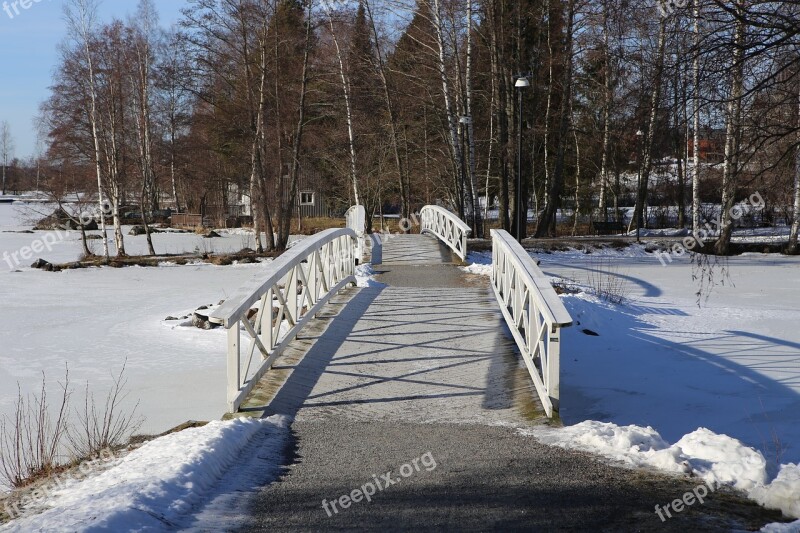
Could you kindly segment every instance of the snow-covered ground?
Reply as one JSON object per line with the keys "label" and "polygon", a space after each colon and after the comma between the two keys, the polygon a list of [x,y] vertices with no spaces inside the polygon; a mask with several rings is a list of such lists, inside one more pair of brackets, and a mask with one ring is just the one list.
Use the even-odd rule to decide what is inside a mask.
{"label": "snow-covered ground", "polygon": [[[0,418],[11,413],[17,394],[17,383],[24,393],[37,390],[44,370],[53,391],[64,375],[65,363],[69,365],[70,379],[79,394],[87,381],[100,398],[112,384],[112,374],[118,373],[127,359],[128,408],[139,402],[138,413],[146,417],[141,432],[160,433],[189,419],[216,420],[226,411],[226,336],[223,330],[204,331],[180,326],[182,322],[164,321],[167,316],[183,316],[203,305],[217,304],[262,270],[265,265],[257,264],[220,267],[207,264],[171,265],[167,263],[157,268],[96,268],[50,273],[30,269],[26,263],[13,273],[4,263],[0,263],[0,340]],[[13,252],[53,232],[7,233],[31,228],[17,218],[18,205],[0,204],[0,257],[4,251]],[[80,252],[79,234],[73,232],[70,238],[56,243],[52,251],[36,254],[52,262],[76,260]],[[173,239],[174,251],[192,251],[198,237],[192,234],[154,235]],[[242,249],[241,236],[232,235],[218,239],[209,239],[215,250]],[[126,243],[136,249],[143,237],[126,237]]]}
{"label": "snow-covered ground", "polygon": [[[696,297],[700,286],[688,257],[677,258],[666,266],[636,245],[618,252],[608,249],[587,254],[581,250],[534,254],[544,272],[578,288],[590,288],[599,279],[611,279],[628,296],[621,306],[597,298],[589,291],[561,296],[576,323],[564,331],[561,364],[561,416],[567,428],[538,435],[551,443],[593,450],[630,464],[654,466],[678,473],[688,467],[707,480],[734,484],[756,499],[800,518],[800,468],[793,465],[800,463],[800,324],[800,265],[796,258],[751,254],[729,258],[726,284],[715,286],[708,299]],[[473,264],[464,270],[488,275],[489,254],[470,254]],[[727,437],[743,442],[734,445]]]}
{"label": "snow-covered ground", "polygon": [[[0,204],[0,254],[7,250],[10,255],[38,241],[46,241],[45,236],[52,244],[30,259],[22,260],[20,256],[11,259],[11,265],[5,257],[0,258],[0,270],[11,270],[21,267],[27,267],[36,259],[41,257],[52,263],[64,263],[78,260],[82,254],[81,236],[79,231],[38,231],[34,233],[20,233],[31,230],[36,221],[53,212],[56,207],[50,204],[30,204],[17,202],[13,204]],[[179,232],[170,230],[152,234],[153,245],[157,254],[168,255],[212,252],[217,253],[230,253],[237,252],[245,248],[254,248],[254,240],[252,232],[239,229],[217,230],[221,237],[208,238],[192,233]],[[132,236],[128,234],[132,227],[127,225],[123,227],[126,252],[130,255],[142,255],[148,253],[146,236]],[[101,254],[103,250],[102,239],[93,239],[88,241],[89,249],[96,254]],[[109,226],[108,231],[110,254],[116,254],[113,236],[113,229]],[[86,235],[101,236],[101,231],[89,231]]]}
{"label": "snow-covered ground", "polygon": [[265,420],[241,419],[226,422],[214,421],[203,427],[184,430],[152,441],[116,460],[102,472],[79,480],[66,480],[62,486],[52,488],[37,508],[18,509],[26,514],[0,528],[3,532],[62,531],[162,531],[174,530],[229,531],[241,527],[249,497],[278,476],[289,439],[288,418],[276,416]]}

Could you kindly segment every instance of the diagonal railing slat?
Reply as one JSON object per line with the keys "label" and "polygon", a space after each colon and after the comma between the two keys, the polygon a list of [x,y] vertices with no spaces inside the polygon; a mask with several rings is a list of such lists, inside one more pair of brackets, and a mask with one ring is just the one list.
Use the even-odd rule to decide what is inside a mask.
{"label": "diagonal railing slat", "polygon": [[420,212],[421,220],[421,233],[431,233],[447,245],[462,261],[466,261],[467,251],[467,238],[471,232],[471,228],[453,213],[441,207],[437,206],[428,205],[423,207]]}
{"label": "diagonal railing slat", "polygon": [[[359,235],[352,229],[330,229],[303,240],[268,265],[260,276],[244,286],[211,314],[211,320],[224,326],[228,330],[227,378],[227,399],[230,412],[236,412],[252,389],[301,329],[322,307],[334,295],[347,285],[356,283],[355,272]],[[251,343],[248,349],[242,350],[243,330]],[[257,348],[262,361],[254,369],[252,363]],[[258,312],[250,312],[258,301]]]}
{"label": "diagonal railing slat", "polygon": [[492,230],[492,286],[503,314],[521,353],[548,417],[552,417],[558,410],[560,394],[560,350],[561,338],[560,329],[572,325],[572,319],[547,278],[529,255],[511,235],[502,230]]}

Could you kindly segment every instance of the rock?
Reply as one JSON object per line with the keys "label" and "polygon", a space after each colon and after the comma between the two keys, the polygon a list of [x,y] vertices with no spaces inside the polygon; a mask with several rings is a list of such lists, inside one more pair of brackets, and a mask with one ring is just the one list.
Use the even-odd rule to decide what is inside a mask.
{"label": "rock", "polygon": [[219,238],[222,236],[216,232],[212,230],[203,235],[203,238]]}
{"label": "rock", "polygon": [[104,238],[100,235],[93,234],[91,235],[87,235],[86,238],[88,240],[101,240]]}
{"label": "rock", "polygon": [[165,318],[165,321],[175,321],[180,320],[179,318],[171,316],[167,316],[169,317]]}
{"label": "rock", "polygon": [[224,300],[220,300],[218,304],[219,306],[220,304],[220,306],[224,304],[225,300],[223,299]]}
{"label": "rock", "polygon": [[583,333],[586,335],[591,336],[600,336],[599,334],[589,329],[583,329],[582,332]]}
{"label": "rock", "polygon": [[51,264],[43,259],[39,258],[41,259],[36,260],[31,266],[31,268],[36,269],[40,269],[47,270],[49,266],[49,271],[52,271],[52,264]]}
{"label": "rock", "polygon": [[195,312],[192,316],[192,326],[198,328],[198,329],[209,330],[219,327],[220,326],[209,321],[209,317]]}
{"label": "rock", "polygon": [[[130,236],[137,236],[146,235],[146,231],[144,226],[133,226],[129,233]],[[150,235],[160,233],[160,231],[154,228],[150,228]]]}
{"label": "rock", "polygon": [[[70,230],[79,229],[80,224],[72,217],[64,210],[59,208],[50,215],[40,220],[34,228],[36,230],[50,230],[65,229]],[[98,225],[96,220],[92,219],[84,225],[84,230],[93,231],[98,229]]]}
{"label": "rock", "polygon": [[203,305],[203,306],[198,307],[197,310],[206,310],[210,307],[208,306]]}

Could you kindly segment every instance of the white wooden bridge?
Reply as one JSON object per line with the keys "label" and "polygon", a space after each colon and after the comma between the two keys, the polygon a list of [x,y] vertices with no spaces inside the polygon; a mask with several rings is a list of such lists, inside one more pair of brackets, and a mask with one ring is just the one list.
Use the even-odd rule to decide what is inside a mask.
{"label": "white wooden bridge", "polygon": [[[488,423],[510,421],[519,416],[513,406],[538,397],[539,407],[548,418],[558,415],[559,395],[560,330],[573,322],[546,278],[523,248],[505,231],[492,231],[493,263],[491,279],[468,275],[457,267],[466,259],[469,227],[449,211],[432,205],[420,210],[421,234],[364,236],[364,208],[357,206],[348,211],[348,228],[327,230],[300,242],[268,266],[264,274],[230,298],[211,317],[228,329],[228,398],[230,411],[252,410],[306,417],[323,417],[335,414],[361,419],[396,417],[409,420],[471,421]],[[378,281],[369,287],[356,288],[356,264],[369,257]],[[528,373],[527,383],[517,377],[523,364]]]}
{"label": "white wooden bridge", "polygon": [[[708,530],[730,530],[732,513],[717,512],[712,504],[697,507],[672,519],[665,530],[651,510],[669,494],[683,494],[697,483],[613,467],[584,454],[547,446],[524,434],[533,425],[548,423],[559,409],[559,357],[570,348],[561,346],[561,330],[573,321],[535,262],[505,231],[492,232],[492,278],[469,274],[459,267],[467,256],[468,226],[443,208],[425,207],[420,214],[422,234],[364,236],[364,210],[357,207],[348,212],[348,228],[329,230],[304,240],[268,266],[261,277],[217,309],[216,318],[228,328],[228,408],[238,416],[289,415],[292,439],[285,453],[281,478],[263,487],[249,509],[247,531],[568,531],[697,530],[697,524],[709,524]],[[371,261],[375,279],[356,287],[356,263],[363,259]],[[379,477],[393,484],[364,501],[370,481]],[[408,471],[422,456],[436,462],[435,470]]]}

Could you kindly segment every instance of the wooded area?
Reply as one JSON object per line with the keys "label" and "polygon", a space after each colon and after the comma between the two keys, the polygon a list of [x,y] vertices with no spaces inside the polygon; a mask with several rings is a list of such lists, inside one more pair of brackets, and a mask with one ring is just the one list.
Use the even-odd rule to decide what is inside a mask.
{"label": "wooded area", "polygon": [[[124,253],[119,210],[130,203],[140,206],[147,229],[147,213],[167,206],[182,212],[200,212],[204,206],[229,207],[232,196],[247,196],[260,250],[285,249],[297,210],[300,177],[306,172],[319,174],[328,203],[342,212],[351,204],[362,203],[370,215],[394,211],[406,217],[425,204],[439,203],[454,210],[482,236],[495,212],[496,226],[516,232],[518,217],[532,209],[536,238],[578,232],[582,221],[621,221],[633,228],[649,224],[650,208],[676,208],[678,226],[699,229],[705,222],[704,204],[720,204],[724,223],[730,223],[733,205],[758,191],[770,207],[766,222],[791,224],[790,249],[796,252],[800,210],[800,7],[794,2],[698,0],[664,3],[621,0],[315,0],[189,0],[180,27],[162,29],[152,0],[144,0],[129,20],[98,23],[93,0],[67,1],[68,38],[39,122],[47,145],[40,160],[21,164],[20,175],[57,195],[80,193],[111,206],[101,225],[113,225],[119,252]],[[727,254],[733,225],[724,225],[714,250]],[[635,207],[631,221],[619,219],[623,206]],[[654,179],[665,168],[674,179]]]}

